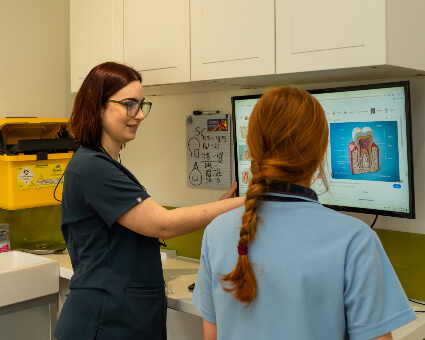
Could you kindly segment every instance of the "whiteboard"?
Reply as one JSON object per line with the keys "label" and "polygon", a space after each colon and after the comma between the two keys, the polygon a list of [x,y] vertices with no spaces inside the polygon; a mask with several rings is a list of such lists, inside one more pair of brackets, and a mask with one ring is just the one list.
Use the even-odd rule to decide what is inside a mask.
{"label": "whiteboard", "polygon": [[186,116],[186,144],[187,166],[187,186],[194,187],[225,189],[229,189],[231,185],[231,147],[230,122],[230,115],[225,114]]}

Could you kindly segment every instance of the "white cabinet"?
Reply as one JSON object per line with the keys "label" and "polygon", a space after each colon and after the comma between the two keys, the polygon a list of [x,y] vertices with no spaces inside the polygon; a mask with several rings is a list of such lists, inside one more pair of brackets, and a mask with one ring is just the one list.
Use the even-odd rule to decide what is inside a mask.
{"label": "white cabinet", "polygon": [[143,85],[150,85],[185,82],[190,82],[190,63],[189,0],[71,0],[70,5],[71,61],[71,91],[76,92],[91,69],[98,64],[107,61],[123,62],[132,66],[143,75]]}
{"label": "white cabinet", "polygon": [[71,54],[71,92],[76,92],[91,69],[98,64],[107,61],[123,62],[123,0],[72,0],[70,3],[70,32]]}
{"label": "white cabinet", "polygon": [[272,84],[276,79],[291,80],[290,75],[309,78],[316,70],[316,81],[325,80],[331,70],[342,79],[348,80],[361,70],[363,79],[369,79],[409,76],[425,70],[425,46],[422,41],[425,30],[425,21],[421,16],[425,11],[425,0],[251,0],[72,0],[70,4],[71,14],[71,91],[76,92],[91,68],[100,63],[108,60],[122,62],[131,65],[142,74],[144,85],[156,85],[185,83],[220,79],[224,82],[243,77],[255,83],[255,76],[267,76]]}
{"label": "white cabinet", "polygon": [[371,1],[361,0],[276,0],[276,74],[312,71],[387,65],[421,70],[425,69],[425,51],[422,41],[425,28],[420,14],[425,11],[425,1],[421,0],[400,1],[396,0],[377,0]]}
{"label": "white cabinet", "polygon": [[191,81],[229,78],[271,74],[275,74],[275,45],[274,0],[192,0],[190,4],[191,36]]}
{"label": "white cabinet", "polygon": [[124,0],[124,62],[132,66],[143,75],[143,85],[149,85],[190,82],[190,38],[189,15],[189,0]]}
{"label": "white cabinet", "polygon": [[35,340],[54,340],[53,333],[56,326],[58,314],[58,298],[57,294],[52,294],[6,306],[0,307],[0,339],[15,339],[24,340],[28,339]]}

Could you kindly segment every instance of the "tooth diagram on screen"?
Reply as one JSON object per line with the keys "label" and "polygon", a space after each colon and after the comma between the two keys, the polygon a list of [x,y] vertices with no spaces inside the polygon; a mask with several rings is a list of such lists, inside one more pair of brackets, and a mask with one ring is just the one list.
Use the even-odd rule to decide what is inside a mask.
{"label": "tooth diagram on screen", "polygon": [[369,127],[365,127],[361,129],[357,127],[353,129],[352,135],[353,141],[348,144],[349,160],[350,164],[350,168],[353,175],[359,174],[379,171],[379,147],[373,142],[374,136],[373,130]]}

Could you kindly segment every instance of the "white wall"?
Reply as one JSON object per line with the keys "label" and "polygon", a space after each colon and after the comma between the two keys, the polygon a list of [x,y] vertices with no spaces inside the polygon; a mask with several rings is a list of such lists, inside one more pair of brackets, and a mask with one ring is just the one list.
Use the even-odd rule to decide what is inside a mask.
{"label": "white wall", "polygon": [[[132,171],[156,201],[163,205],[174,206],[186,206],[210,202],[219,198],[224,191],[211,189],[189,188],[186,184],[186,136],[185,117],[195,110],[218,110],[222,113],[231,113],[231,96],[263,93],[265,88],[242,90],[238,89],[232,90],[147,97],[153,104],[151,115],[142,123],[136,140],[127,145],[121,156],[123,164]],[[417,218],[413,220],[380,216],[375,226],[377,228],[425,234],[425,210],[421,208],[425,202],[425,178],[421,175],[425,165],[424,149],[425,141],[425,78],[412,78],[411,83],[412,117],[413,123],[413,145]],[[361,219],[370,225],[374,218],[372,214],[351,214]],[[358,82],[314,85],[314,87],[330,87],[359,84]],[[314,88],[305,84],[304,88]],[[406,79],[389,79],[393,81]]]}
{"label": "white wall", "polygon": [[[0,119],[9,116],[65,117],[69,117],[74,96],[70,92],[69,0],[0,0]],[[153,103],[153,110],[149,117],[141,126],[136,141],[129,143],[122,153],[123,162],[139,179],[147,188],[149,192],[160,204],[174,206],[185,206],[209,202],[218,199],[224,191],[209,189],[188,188],[186,184],[185,117],[195,110],[218,110],[223,113],[231,113],[231,96],[239,95],[263,93],[265,88],[242,90],[236,87],[232,90],[148,97]],[[425,180],[422,175],[425,164],[424,154],[425,138],[425,78],[411,79],[412,116],[413,122],[413,142],[417,220],[410,220],[380,216],[376,224],[377,228],[419,233],[425,233]],[[352,214],[369,224],[374,220],[372,215]],[[320,87],[351,85],[348,83],[340,84],[320,84]],[[305,84],[305,88],[314,88]]]}
{"label": "white wall", "polygon": [[222,113],[232,113],[230,96],[238,95],[263,93],[264,89],[253,90],[217,91],[213,92],[170,95],[152,97],[146,96],[147,100],[152,101],[153,105],[150,115],[140,126],[136,140],[127,145],[121,156],[123,164],[131,170],[145,187],[154,199],[163,205],[174,206],[186,206],[210,202],[218,199],[226,191],[220,190],[191,188],[187,187],[186,174],[186,132],[185,117],[196,110],[206,111],[211,110],[218,110]]}
{"label": "white wall", "polygon": [[17,1],[5,0],[0,0],[0,119],[7,117],[52,117],[64,118],[69,116],[71,107],[70,82],[70,49],[69,26],[69,0],[21,0]]}

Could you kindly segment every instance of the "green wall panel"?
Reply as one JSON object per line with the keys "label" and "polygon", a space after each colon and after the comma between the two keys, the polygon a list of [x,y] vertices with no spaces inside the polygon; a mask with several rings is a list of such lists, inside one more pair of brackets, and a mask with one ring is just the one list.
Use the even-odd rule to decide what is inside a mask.
{"label": "green wall panel", "polygon": [[[415,300],[425,301],[425,234],[406,233],[404,232],[375,229],[391,262],[398,277],[408,297]],[[177,255],[198,259],[200,258],[202,239],[204,229],[187,235],[174,238],[166,241],[167,249],[173,249],[177,251]]]}
{"label": "green wall panel", "polygon": [[64,242],[60,227],[61,215],[61,205],[52,205],[54,206],[41,207],[17,210],[8,210],[0,209],[0,223],[8,223],[10,226],[11,250],[22,248],[22,245],[26,243],[39,242],[48,243]]}
{"label": "green wall panel", "polygon": [[[409,298],[425,301],[425,234],[419,234],[375,229],[406,293]],[[8,210],[0,209],[0,223],[7,223],[10,225],[11,242],[11,249],[17,249],[21,248],[23,244],[31,242],[62,242],[63,238],[60,228],[60,205],[42,207],[10,211]],[[204,229],[189,234],[171,239],[166,241],[167,249],[172,249],[176,250],[178,255],[198,259],[200,258],[202,240]],[[174,209],[171,207],[165,207],[168,209]]]}
{"label": "green wall panel", "polygon": [[200,259],[202,241],[204,229],[192,233],[171,239],[165,241],[167,245],[166,249],[172,249],[177,251],[177,255],[180,256],[188,257],[196,259]]}
{"label": "green wall panel", "polygon": [[[204,229],[202,229],[195,232],[185,235],[167,240],[165,242],[167,246],[166,249],[176,250],[178,256],[188,257],[196,259],[200,259],[202,241]],[[175,209],[174,207],[165,206],[166,209],[170,210]]]}
{"label": "green wall panel", "polygon": [[377,233],[401,283],[408,297],[412,299],[416,299],[421,301],[425,301],[425,234],[408,233],[396,231],[382,230],[376,230]]}

